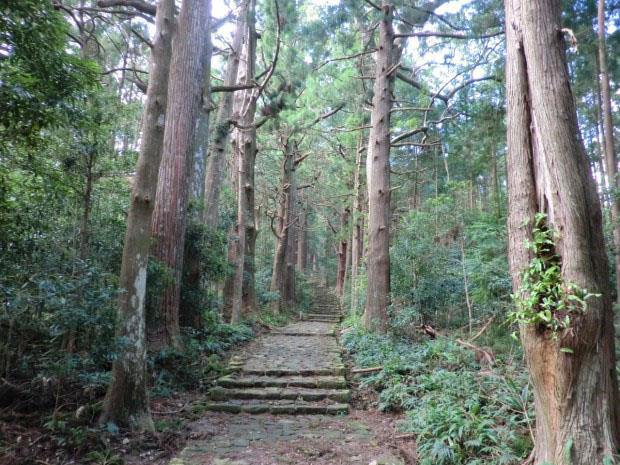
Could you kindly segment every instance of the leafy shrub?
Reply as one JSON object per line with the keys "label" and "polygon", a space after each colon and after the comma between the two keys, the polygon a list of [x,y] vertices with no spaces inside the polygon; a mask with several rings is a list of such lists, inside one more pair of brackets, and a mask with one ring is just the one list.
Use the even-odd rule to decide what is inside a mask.
{"label": "leafy shrub", "polygon": [[382,370],[365,377],[361,383],[379,391],[379,407],[384,410],[405,410],[407,414],[401,429],[416,433],[418,453],[421,465],[499,465],[520,463],[527,455],[532,445],[528,430],[533,416],[528,380],[521,366],[514,366],[507,363],[492,370],[481,371],[472,352],[448,337],[416,343],[403,338],[393,338],[367,333],[354,327],[343,336],[343,344],[353,354],[357,367],[382,366]]}

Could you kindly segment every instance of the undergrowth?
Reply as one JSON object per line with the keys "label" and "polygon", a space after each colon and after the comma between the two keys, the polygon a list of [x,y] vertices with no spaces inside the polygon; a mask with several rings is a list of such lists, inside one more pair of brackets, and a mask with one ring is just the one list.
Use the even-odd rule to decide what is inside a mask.
{"label": "undergrowth", "polygon": [[494,369],[481,368],[476,362],[472,351],[461,346],[454,340],[447,337],[419,342],[368,333],[354,325],[343,336],[343,344],[352,354],[358,367],[383,366],[382,370],[364,377],[361,384],[376,389],[379,393],[379,408],[383,410],[401,410],[406,412],[406,419],[401,425],[403,431],[415,433],[420,465],[508,465],[521,463],[527,456],[532,446],[530,430],[533,414],[530,392],[525,371],[516,361],[499,358]]}

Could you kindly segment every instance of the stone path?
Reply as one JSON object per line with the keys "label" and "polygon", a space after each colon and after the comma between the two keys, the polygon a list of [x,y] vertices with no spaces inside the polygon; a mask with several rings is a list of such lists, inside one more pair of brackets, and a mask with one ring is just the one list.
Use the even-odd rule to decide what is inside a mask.
{"label": "stone path", "polygon": [[310,414],[342,414],[348,411],[349,392],[346,388],[345,371],[339,346],[335,336],[335,328],[342,315],[336,297],[324,288],[315,297],[312,310],[305,321],[296,322],[267,334],[250,343],[242,355],[234,357],[230,363],[233,373],[218,380],[217,385],[209,393],[212,401],[205,406],[207,410],[233,413]]}
{"label": "stone path", "polygon": [[281,464],[328,465],[403,465],[407,462],[401,459],[402,447],[395,441],[393,424],[395,420],[377,412],[350,411],[350,394],[345,377],[345,370],[336,336],[336,327],[341,317],[337,298],[325,288],[317,287],[311,313],[306,316],[306,320],[293,323],[264,335],[247,345],[241,353],[230,360],[232,373],[219,379],[215,387],[210,390],[210,399],[203,404],[195,406],[195,411],[205,411],[201,419],[191,425],[191,432],[189,443],[169,465],[277,465]]}

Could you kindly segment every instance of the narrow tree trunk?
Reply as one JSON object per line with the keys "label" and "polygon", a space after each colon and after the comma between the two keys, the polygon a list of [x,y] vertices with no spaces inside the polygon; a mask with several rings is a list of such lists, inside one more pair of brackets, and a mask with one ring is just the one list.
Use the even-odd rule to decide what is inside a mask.
{"label": "narrow tree trunk", "polygon": [[[224,302],[224,306],[230,310],[230,321],[234,323],[239,322],[243,314],[253,313],[256,308],[254,282],[254,260],[256,233],[254,214],[254,172],[256,152],[256,130],[254,126],[258,89],[246,89],[235,102],[235,114],[239,128],[235,129],[233,137],[233,155],[237,168],[237,223],[235,227],[236,239],[228,245],[237,249],[234,253],[234,274],[227,280],[225,296],[229,299]],[[250,1],[246,13],[246,31],[241,61],[244,68],[239,72],[238,83],[247,84],[254,81],[256,53],[256,37],[254,13],[254,1]]]}
{"label": "narrow tree trunk", "polygon": [[278,301],[274,302],[273,309],[279,312],[284,302],[284,295],[282,294],[284,286],[284,276],[286,269],[286,253],[292,219],[292,201],[294,196],[292,190],[294,171],[294,151],[291,146],[291,142],[287,140],[284,145],[284,158],[282,164],[281,186],[278,206],[277,219],[278,223],[275,232],[276,236],[274,258],[270,291],[281,293]]}
{"label": "narrow tree trunk", "polygon": [[354,175],[353,218],[351,248],[351,311],[356,313],[358,304],[358,291],[357,287],[358,275],[362,253],[362,220],[363,212],[362,208],[363,202],[363,193],[361,187],[362,162],[363,144],[363,139],[361,136],[358,141],[356,152],[356,163]]}
{"label": "narrow tree trunk", "polygon": [[[219,199],[221,189],[222,175],[225,160],[226,148],[230,131],[230,122],[233,111],[233,92],[226,92],[222,94],[218,109],[208,156],[205,183],[206,188],[204,199],[204,220],[206,225],[212,228],[218,225]],[[243,0],[241,6],[228,60],[223,85],[231,86],[236,84],[242,46],[246,28],[246,21],[250,0]]]}
{"label": "narrow tree trunk", "polygon": [[344,273],[343,284],[342,286],[343,290],[340,299],[341,308],[344,308],[345,298],[347,294],[347,287],[350,286],[350,273],[352,257],[351,236],[350,232],[348,235],[348,245],[346,251],[346,256],[344,269]]}
{"label": "narrow tree trunk", "polygon": [[307,214],[308,205],[307,204],[299,209],[298,235],[297,262],[297,271],[305,274],[307,267],[308,243],[307,228],[308,223]]}
{"label": "narrow tree trunk", "polygon": [[367,160],[367,180],[369,207],[367,268],[368,278],[366,305],[364,316],[364,325],[367,329],[382,332],[387,331],[388,321],[387,311],[390,301],[390,259],[389,255],[390,223],[390,171],[389,167],[390,145],[390,117],[393,83],[392,56],[394,52],[394,34],[392,26],[393,6],[383,3],[382,8],[383,16],[380,22],[380,38],[376,55],[376,64],[373,105]]}
{"label": "narrow tree trunk", "polygon": [[170,71],[169,105],[165,128],[163,151],[160,169],[152,227],[153,245],[153,257],[168,267],[172,282],[161,294],[154,304],[153,311],[159,321],[149,329],[150,344],[155,350],[166,346],[179,347],[179,305],[184,246],[187,221],[187,208],[189,185],[189,171],[191,167],[191,146],[195,131],[204,79],[207,42],[204,38],[205,26],[209,21],[207,3],[203,0],[184,0],[179,18],[177,32],[173,46],[173,55]]}
{"label": "narrow tree trunk", "polygon": [[161,0],[157,7],[155,33],[151,55],[150,70],[142,132],[142,139],[127,221],[119,285],[122,290],[119,299],[116,334],[117,341],[130,341],[120,346],[112,367],[112,380],[107,392],[100,421],[104,424],[109,421],[141,430],[154,430],[149,408],[146,379],[145,303],[147,269],[150,241],[150,229],[162,150],[168,89],[168,76],[170,67],[172,34],[175,4],[174,0]]}
{"label": "narrow tree trunk", "polygon": [[600,82],[603,124],[603,134],[606,170],[607,171],[608,183],[612,190],[612,195],[610,200],[611,208],[611,218],[613,226],[613,235],[616,277],[616,299],[620,303],[620,200],[618,197],[620,190],[620,180],[617,175],[617,160],[615,150],[611,104],[611,97],[607,59],[605,31],[605,0],[598,0],[598,52],[600,72]]}
{"label": "narrow tree trunk", "polygon": [[[346,272],[346,261],[348,246],[348,234],[344,234],[342,238],[339,242],[338,257],[338,265],[336,283],[336,294],[340,297],[342,297],[344,293],[344,284]],[[340,220],[341,222],[341,229],[340,233],[341,235],[348,229],[348,225],[350,212],[349,208],[345,207],[342,212]]]}
{"label": "narrow tree trunk", "polygon": [[297,245],[296,241],[298,229],[297,206],[297,190],[295,157],[299,154],[298,148],[296,143],[294,143],[293,156],[292,171],[290,175],[287,204],[289,224],[285,254],[285,268],[281,292],[283,304],[288,311],[293,310],[296,303],[296,276],[295,272]]}
{"label": "narrow tree trunk", "polygon": [[584,147],[580,138],[573,98],[570,87],[560,23],[560,0],[538,1],[506,0],[508,131],[509,253],[514,292],[519,292],[522,273],[532,259],[523,242],[530,237],[533,219],[537,210],[546,213],[549,226],[560,233],[556,240],[555,249],[560,259],[563,280],[602,295],[589,300],[588,309],[582,316],[572,316],[569,330],[552,339],[549,331],[528,325],[521,326],[521,336],[533,386],[536,414],[535,464],[580,465],[615,463],[618,446],[618,391],[615,367],[613,318],[608,280],[607,258],[605,254],[600,206]]}

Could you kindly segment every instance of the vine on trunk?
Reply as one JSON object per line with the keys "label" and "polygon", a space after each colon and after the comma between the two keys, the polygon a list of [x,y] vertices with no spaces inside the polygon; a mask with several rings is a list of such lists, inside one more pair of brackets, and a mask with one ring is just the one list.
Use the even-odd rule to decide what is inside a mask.
{"label": "vine on trunk", "polygon": [[[516,310],[508,314],[508,322],[529,325],[534,325],[542,332],[549,331],[553,339],[557,339],[559,333],[569,331],[571,326],[571,317],[584,314],[587,310],[587,302],[589,298],[601,296],[589,292],[573,283],[566,282],[561,275],[561,259],[555,250],[555,234],[552,228],[547,225],[547,215],[543,213],[536,213],[535,218],[532,241],[526,241],[525,247],[533,251],[533,257],[521,277],[521,284],[518,290],[512,297],[516,305]],[[565,352],[570,352],[569,348],[561,348]]]}

